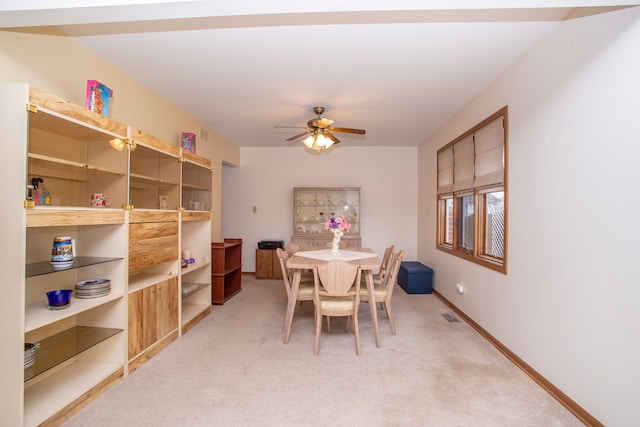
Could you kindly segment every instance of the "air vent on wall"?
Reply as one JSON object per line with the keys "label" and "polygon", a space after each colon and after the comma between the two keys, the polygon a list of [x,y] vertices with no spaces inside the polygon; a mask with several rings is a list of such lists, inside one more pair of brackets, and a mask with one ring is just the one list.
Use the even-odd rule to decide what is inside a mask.
{"label": "air vent on wall", "polygon": [[199,128],[199,137],[201,141],[208,141],[208,131],[202,128]]}

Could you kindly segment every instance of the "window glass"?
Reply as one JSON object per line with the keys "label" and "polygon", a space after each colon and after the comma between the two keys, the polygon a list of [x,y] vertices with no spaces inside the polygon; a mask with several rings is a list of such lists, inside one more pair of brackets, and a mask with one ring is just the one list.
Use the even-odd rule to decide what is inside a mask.
{"label": "window glass", "polygon": [[458,214],[458,223],[459,227],[458,240],[458,247],[469,253],[473,253],[474,243],[474,195],[467,195],[465,196],[458,197],[458,203],[459,207]]}
{"label": "window glass", "polygon": [[485,207],[485,232],[484,253],[491,256],[502,259],[504,256],[505,224],[504,191],[488,192],[484,197]]}
{"label": "window glass", "polygon": [[507,230],[507,184],[506,180],[508,156],[507,143],[507,117],[508,107],[505,106],[437,151],[437,195],[438,199],[437,234],[437,248],[454,255],[506,274],[508,253]]}
{"label": "window glass", "polygon": [[443,243],[451,245],[453,244],[454,219],[454,207],[453,198],[449,198],[444,200],[445,206],[445,219],[444,217],[445,226]]}

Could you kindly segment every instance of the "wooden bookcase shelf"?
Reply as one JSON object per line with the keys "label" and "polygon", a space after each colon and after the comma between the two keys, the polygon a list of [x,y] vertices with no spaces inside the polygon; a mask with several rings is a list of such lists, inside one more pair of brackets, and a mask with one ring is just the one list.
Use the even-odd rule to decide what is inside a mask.
{"label": "wooden bookcase shelf", "polygon": [[[19,427],[60,424],[72,413],[85,405],[121,378],[127,375],[211,312],[211,161],[121,123],[24,84],[0,84],[0,124],[8,143],[5,152],[7,175],[18,180],[7,185],[4,237],[14,245],[6,261],[5,280],[9,283],[0,302],[3,321],[0,325],[0,340],[9,345],[0,355],[0,376],[3,381],[0,402],[3,424]],[[77,282],[98,279],[110,280],[110,293],[93,298],[82,298],[74,293],[68,306],[54,311],[49,308],[46,293],[58,289],[73,289]],[[50,262],[53,238],[57,236],[69,236],[76,241],[76,255],[71,266],[55,269]],[[39,343],[33,365],[23,369],[25,343]],[[181,252],[188,247],[196,261],[181,271]],[[109,195],[109,206],[91,206],[93,193]]]}
{"label": "wooden bookcase shelf", "polygon": [[236,238],[226,238],[221,242],[211,242],[211,248],[212,270],[212,304],[222,304],[241,290],[242,244],[242,239]]}

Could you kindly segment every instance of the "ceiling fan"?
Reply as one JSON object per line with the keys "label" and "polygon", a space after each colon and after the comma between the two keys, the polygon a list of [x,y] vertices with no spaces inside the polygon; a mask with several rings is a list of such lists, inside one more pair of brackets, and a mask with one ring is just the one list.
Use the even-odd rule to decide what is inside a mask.
{"label": "ceiling fan", "polygon": [[308,121],[307,126],[305,131],[286,140],[287,141],[293,141],[307,135],[303,142],[308,148],[320,151],[328,148],[335,143],[339,143],[341,141],[333,135],[332,132],[340,132],[364,135],[366,130],[359,129],[336,127],[330,126],[333,124],[333,120],[321,117],[325,110],[323,106],[317,106],[312,109],[318,117]]}

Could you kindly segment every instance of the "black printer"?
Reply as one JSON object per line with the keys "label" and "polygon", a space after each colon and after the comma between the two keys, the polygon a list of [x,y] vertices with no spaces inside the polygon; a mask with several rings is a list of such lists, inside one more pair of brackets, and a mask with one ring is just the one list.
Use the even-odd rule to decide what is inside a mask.
{"label": "black printer", "polygon": [[275,249],[277,248],[284,249],[284,241],[282,240],[263,240],[258,242],[258,248],[261,249]]}

